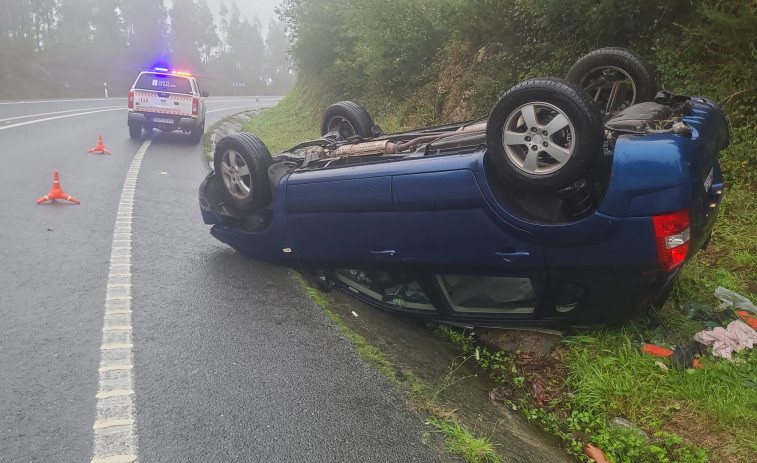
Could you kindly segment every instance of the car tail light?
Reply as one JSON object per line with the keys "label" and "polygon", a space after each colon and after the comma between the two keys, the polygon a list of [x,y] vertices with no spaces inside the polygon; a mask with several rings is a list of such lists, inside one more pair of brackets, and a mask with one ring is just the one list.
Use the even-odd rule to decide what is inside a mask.
{"label": "car tail light", "polygon": [[199,106],[198,100],[197,98],[193,98],[192,107],[192,115],[197,115],[198,113],[198,104]]}
{"label": "car tail light", "polygon": [[133,109],[134,103],[134,92],[132,91],[130,91],[128,95],[128,107],[129,109]]}
{"label": "car tail light", "polygon": [[684,210],[673,213],[663,215],[653,216],[652,219],[660,268],[665,271],[669,271],[683,263],[688,254],[690,246],[690,219],[688,210]]}

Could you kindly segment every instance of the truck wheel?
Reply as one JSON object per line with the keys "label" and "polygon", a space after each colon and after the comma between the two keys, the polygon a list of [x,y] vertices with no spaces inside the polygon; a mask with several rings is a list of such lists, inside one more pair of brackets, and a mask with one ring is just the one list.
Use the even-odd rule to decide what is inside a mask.
{"label": "truck wheel", "polygon": [[143,125],[138,122],[131,122],[128,124],[130,137],[132,139],[139,139],[141,138],[142,130],[142,126]]}
{"label": "truck wheel", "polygon": [[640,56],[627,49],[615,47],[608,47],[592,51],[578,60],[571,68],[566,77],[568,81],[584,89],[597,101],[606,117],[631,105],[642,102],[652,101],[658,91],[654,68]]}
{"label": "truck wheel", "polygon": [[561,79],[540,78],[524,81],[507,91],[494,106],[489,117],[486,131],[487,145],[487,155],[493,164],[499,177],[506,186],[530,192],[556,190],[571,184],[583,176],[590,165],[601,154],[603,143],[603,122],[599,111],[593,99],[581,89]]}
{"label": "truck wheel", "polygon": [[259,138],[250,133],[243,132],[224,137],[217,143],[214,154],[214,165],[216,174],[221,180],[223,186],[222,191],[227,202],[235,208],[243,211],[260,209],[268,205],[271,199],[268,178],[268,169],[273,162],[271,155],[266,147]]}
{"label": "truck wheel", "polygon": [[204,134],[204,128],[205,130],[204,123],[198,127],[192,129],[190,133],[190,137],[192,142],[196,144],[200,142],[201,141]]}
{"label": "truck wheel", "polygon": [[352,137],[357,136],[364,138],[369,138],[372,136],[373,120],[366,110],[359,105],[351,101],[342,101],[329,106],[324,113],[321,123],[321,135],[323,136],[332,132],[336,133],[339,139],[348,139]]}

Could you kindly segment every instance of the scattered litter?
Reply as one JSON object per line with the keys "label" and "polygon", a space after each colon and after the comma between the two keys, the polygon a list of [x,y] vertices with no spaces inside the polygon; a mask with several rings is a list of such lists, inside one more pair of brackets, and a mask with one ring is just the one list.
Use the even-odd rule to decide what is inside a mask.
{"label": "scattered litter", "polygon": [[658,361],[654,363],[663,370],[665,370],[666,371],[670,369],[663,363],[659,361]]}
{"label": "scattered litter", "polygon": [[662,347],[651,344],[643,344],[641,347],[641,353],[652,355],[658,357],[668,358],[671,362],[674,368],[679,369],[685,369],[694,368],[703,369],[704,365],[701,365],[697,356],[703,352],[703,346],[698,342],[693,342],[683,348],[677,346],[674,350],[667,349]]}
{"label": "scattered litter", "polygon": [[615,417],[610,420],[611,425],[618,428],[622,428],[632,430],[642,437],[646,440],[648,440],[649,436],[646,432],[639,428],[636,424],[625,418],[621,417]]}
{"label": "scattered litter", "polygon": [[706,345],[713,344],[712,351],[714,355],[722,357],[731,361],[733,352],[738,352],[744,349],[752,349],[757,341],[757,332],[743,321],[737,320],[730,322],[726,328],[719,327],[706,331],[702,331],[694,335],[694,339],[699,342]]}
{"label": "scattered litter", "polygon": [[596,447],[590,444],[586,444],[584,449],[585,455],[592,459],[597,463],[610,463],[606,457],[603,451]]}
{"label": "scattered litter", "polygon": [[735,306],[736,308],[750,312],[755,315],[757,315],[757,307],[746,297],[733,291],[732,291],[720,286],[715,289],[714,295],[721,301],[720,308],[725,308]]}
{"label": "scattered litter", "polygon": [[354,317],[358,317],[358,315],[354,310],[352,311],[351,312]]}

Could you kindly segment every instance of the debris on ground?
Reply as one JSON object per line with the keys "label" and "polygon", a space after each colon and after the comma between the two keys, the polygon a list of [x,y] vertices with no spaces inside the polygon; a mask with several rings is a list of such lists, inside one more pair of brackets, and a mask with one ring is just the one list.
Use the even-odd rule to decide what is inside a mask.
{"label": "debris on ground", "polygon": [[740,294],[720,286],[715,289],[714,295],[722,302],[720,308],[727,308],[732,306],[750,312],[755,315],[757,315],[757,307],[746,297]]}
{"label": "debris on ground", "polygon": [[757,331],[738,319],[729,323],[726,328],[721,327],[717,327],[713,329],[699,332],[694,335],[694,339],[698,342],[707,345],[712,344],[712,351],[713,355],[724,358],[728,360],[732,360],[732,353],[747,349],[752,349],[757,342]]}

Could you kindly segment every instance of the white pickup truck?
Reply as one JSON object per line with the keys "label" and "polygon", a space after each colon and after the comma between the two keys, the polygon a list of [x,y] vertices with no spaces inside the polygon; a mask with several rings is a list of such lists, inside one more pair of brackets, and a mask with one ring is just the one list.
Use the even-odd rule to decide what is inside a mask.
{"label": "white pickup truck", "polygon": [[154,70],[141,72],[135,81],[128,95],[128,123],[130,138],[135,139],[141,139],[142,129],[150,131],[154,128],[164,131],[170,131],[181,130],[186,133],[190,133],[193,142],[199,143],[204,133],[206,108],[204,98],[208,96],[208,92],[200,91],[196,78],[187,72],[171,71],[165,68],[155,68]]}

